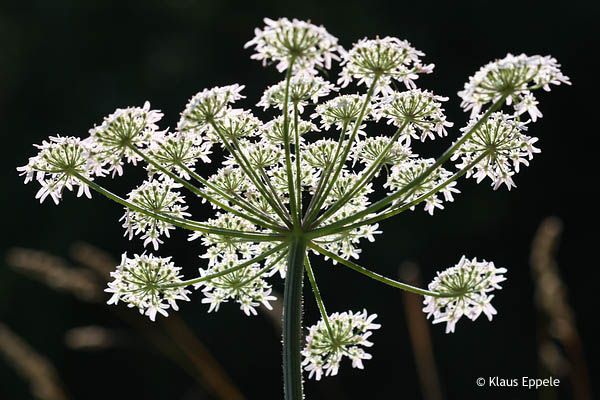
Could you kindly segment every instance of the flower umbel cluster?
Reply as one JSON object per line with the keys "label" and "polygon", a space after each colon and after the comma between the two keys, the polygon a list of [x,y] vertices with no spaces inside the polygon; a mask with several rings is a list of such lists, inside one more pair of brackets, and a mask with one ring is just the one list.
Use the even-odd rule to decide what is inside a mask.
{"label": "flower umbel cluster", "polygon": [[[245,47],[254,47],[252,58],[273,65],[286,76],[265,90],[254,111],[242,107],[244,85],[234,84],[201,90],[190,98],[173,132],[158,126],[163,114],[146,103],[141,107],[118,108],[83,138],[53,136],[36,147],[39,152],[18,170],[27,182],[37,180],[41,187],[36,196],[42,202],[49,196],[58,205],[65,189],[90,197],[91,189],[124,207],[123,226],[129,239],[137,237],[156,251],[174,229],[186,229],[195,248],[200,247],[198,275],[186,281],[170,259],[147,254],[122,259],[106,292],[112,293],[109,304],[122,301],[154,320],[157,314],[167,315],[167,308],[177,309],[176,300],[188,300],[189,286],[199,289],[209,313],[236,303],[247,316],[276,299],[270,287],[277,276],[285,280],[283,324],[285,390],[287,399],[302,399],[301,356],[310,378],[337,374],[343,356],[351,358],[353,367],[362,368],[372,330],[380,328],[365,311],[327,314],[310,262],[317,256],[391,286],[425,296],[425,311],[452,332],[462,315],[475,320],[482,312],[491,318],[497,311],[489,304],[506,270],[489,262],[463,259],[454,267],[438,274],[427,290],[406,285],[357,264],[365,240],[371,242],[383,231],[383,221],[400,213],[422,207],[431,215],[449,205],[459,192],[457,181],[463,176],[491,180],[494,189],[515,187],[514,175],[538,153],[537,138],[522,133],[542,115],[533,91],[569,82],[552,56],[510,56],[486,65],[469,80],[460,94],[463,109],[472,111],[469,123],[455,134],[441,104],[449,98],[416,87],[419,74],[433,72],[433,65],[422,60],[426,55],[407,42],[393,37],[361,39],[346,52],[326,29],[308,22],[284,19],[265,19],[265,25]],[[126,196],[119,196],[98,183],[99,179],[124,174],[124,163],[143,164],[149,177]],[[322,319],[309,330],[304,351],[300,347],[302,332],[302,281],[306,272]],[[430,140],[447,140],[444,136],[454,136],[452,145],[438,159],[422,154],[420,147]],[[215,214],[204,221],[195,220],[186,200],[197,197]],[[333,67],[334,60],[342,67],[336,86],[320,73]],[[205,163],[213,163],[213,175],[203,175]],[[321,265],[322,273],[336,273]],[[350,93],[339,93],[352,84]]]}
{"label": "flower umbel cluster", "polygon": [[429,285],[429,291],[439,293],[440,297],[425,296],[423,311],[427,313],[427,317],[433,316],[433,323],[447,322],[446,332],[454,332],[456,323],[463,315],[472,320],[477,319],[483,312],[490,321],[497,311],[491,304],[494,295],[488,294],[496,289],[502,289],[498,284],[506,280],[503,274],[508,270],[504,268],[496,268],[493,262],[479,261],[475,258],[470,260],[463,256],[458,264],[438,274]]}
{"label": "flower umbel cluster", "polygon": [[136,255],[130,260],[125,252],[122,256],[121,263],[111,275],[115,280],[108,283],[108,287],[105,292],[112,293],[112,297],[108,300],[108,304],[117,304],[120,300],[128,303],[128,307],[137,307],[141,314],[147,315],[154,322],[157,312],[168,317],[167,309],[171,308],[176,311],[179,309],[176,300],[190,300],[187,296],[190,291],[176,285],[181,282],[180,268],[175,267],[170,257],[162,258],[149,255]]}
{"label": "flower umbel cluster", "polygon": [[320,380],[325,370],[325,375],[337,375],[341,360],[345,356],[352,360],[352,367],[362,369],[364,368],[362,360],[372,358],[370,354],[365,352],[362,347],[370,347],[374,344],[367,340],[372,334],[371,330],[379,329],[381,325],[372,323],[378,315],[374,314],[369,316],[365,309],[361,312],[355,313],[351,311],[340,313],[334,313],[328,316],[328,321],[323,319],[309,329],[309,333],[306,339],[306,345],[302,353],[305,358],[302,364],[309,373],[309,378],[315,376],[315,380]]}

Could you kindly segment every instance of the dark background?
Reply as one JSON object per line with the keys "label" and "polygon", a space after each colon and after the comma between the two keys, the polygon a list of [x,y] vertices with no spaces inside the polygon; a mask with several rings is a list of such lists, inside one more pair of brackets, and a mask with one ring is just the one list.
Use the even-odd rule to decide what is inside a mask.
{"label": "dark background", "polygon": [[[468,117],[460,109],[456,93],[480,66],[507,53],[551,54],[559,60],[574,86],[553,87],[551,93],[537,93],[544,118],[530,126],[530,134],[539,137],[542,151],[516,178],[517,189],[494,191],[471,180],[458,182],[463,194],[432,218],[419,208],[381,224],[384,231],[373,244],[364,243],[360,263],[395,278],[399,264],[409,259],[421,265],[423,279],[429,281],[437,271],[452,265],[464,254],[484,258],[508,268],[508,280],[493,302],[500,314],[490,323],[482,316],[477,322],[460,321],[455,334],[445,335],[443,326],[432,326],[434,349],[445,398],[535,399],[540,393],[518,389],[480,389],[474,384],[477,376],[539,377],[533,288],[528,261],[531,240],[542,218],[552,215],[562,218],[565,228],[557,257],[585,348],[591,376],[598,376],[597,349],[597,280],[589,278],[598,266],[593,246],[597,246],[596,213],[597,62],[591,60],[598,52],[597,12],[589,1],[551,2],[449,2],[315,1],[240,3],[225,1],[5,1],[0,1],[0,117],[2,144],[2,254],[11,246],[32,247],[65,257],[72,242],[84,239],[114,254],[144,251],[140,241],[127,241],[120,225],[121,208],[96,194],[93,200],[77,199],[69,193],[58,208],[48,199],[42,206],[34,198],[38,184],[23,185],[15,169],[36,152],[32,146],[53,134],[86,136],[88,129],[119,106],[140,105],[146,100],[166,114],[160,126],[173,128],[189,97],[204,88],[234,83],[246,84],[244,108],[257,103],[264,88],[282,79],[274,68],[264,69],[242,48],[264,16],[309,19],[326,27],[347,48],[361,37],[398,36],[428,54],[423,61],[436,63],[435,73],[418,79],[419,86],[451,98],[446,105],[448,119],[463,127]],[[106,307],[86,305],[13,271],[0,262],[0,319],[53,362],[73,399],[175,399],[202,391],[191,378],[144,344],[96,353],[75,352],[64,347],[63,334],[68,328],[90,324],[121,328],[122,324]],[[421,398],[399,292],[344,269],[316,260],[316,272],[329,312],[362,309],[378,314],[383,328],[373,334],[373,360],[365,361],[365,371],[355,370],[344,360],[339,376],[305,384],[308,398]],[[219,313],[208,314],[197,293],[180,313],[248,398],[281,399],[280,338],[263,316],[248,318],[233,304],[225,304]],[[171,255],[190,277],[200,265],[198,242],[187,243],[185,232],[179,232],[160,249],[160,255]],[[30,399],[27,383],[0,359],[0,399]],[[127,168],[126,176],[106,184],[122,195],[140,182],[142,173]],[[415,149],[423,155],[436,156],[455,139],[451,137]],[[312,325],[319,316],[311,294],[306,293],[305,322]],[[567,379],[555,393],[561,399],[572,398]],[[196,220],[208,217],[208,206],[193,210]],[[275,289],[283,291],[282,283],[273,277]]]}

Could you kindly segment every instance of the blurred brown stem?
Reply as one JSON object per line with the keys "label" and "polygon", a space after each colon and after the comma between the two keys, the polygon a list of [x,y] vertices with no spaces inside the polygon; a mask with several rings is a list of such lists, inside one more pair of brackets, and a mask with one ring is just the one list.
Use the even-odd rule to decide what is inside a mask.
{"label": "blurred brown stem", "polygon": [[[404,308],[406,316],[407,324],[415,361],[423,395],[423,399],[428,400],[442,400],[443,397],[441,392],[440,383],[435,363],[431,338],[428,324],[422,309],[422,297],[406,291],[402,291]],[[405,262],[400,266],[399,275],[402,281],[408,284],[421,287],[418,267],[415,263]]]}
{"label": "blurred brown stem", "polygon": [[[569,360],[570,369],[569,374],[572,385],[574,399],[581,400],[591,400],[592,396],[589,375],[582,341],[575,323],[575,315],[567,300],[567,292],[566,287],[560,276],[558,267],[555,257],[555,251],[558,244],[563,227],[562,221],[555,217],[547,217],[540,225],[532,243],[530,260],[533,279],[536,285],[535,302],[541,313],[547,317],[547,331],[561,343]],[[546,354],[551,341],[547,340],[540,343],[540,350],[547,350],[540,352],[540,356]],[[541,360],[548,362],[552,359],[557,360],[557,357],[546,357]]]}

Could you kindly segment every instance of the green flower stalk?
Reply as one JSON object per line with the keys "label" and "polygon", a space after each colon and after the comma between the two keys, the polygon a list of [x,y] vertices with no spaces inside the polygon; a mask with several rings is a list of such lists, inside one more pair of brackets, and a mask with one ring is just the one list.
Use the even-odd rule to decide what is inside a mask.
{"label": "green flower stalk", "polygon": [[[347,52],[327,30],[305,21],[264,19],[266,24],[245,47],[254,47],[253,59],[275,65],[286,77],[265,91],[257,106],[278,109],[282,114],[266,122],[248,110],[239,107],[244,86],[237,84],[203,90],[190,99],[174,132],[158,129],[163,114],[148,104],[117,110],[92,129],[87,139],[55,136],[37,146],[39,153],[18,169],[28,182],[35,180],[42,185],[36,196],[42,202],[49,196],[58,205],[66,189],[91,198],[92,190],[124,206],[123,226],[129,238],[139,237],[156,251],[174,228],[189,230],[189,240],[200,240],[205,249],[198,277],[184,280],[172,259],[145,254],[128,258],[125,253],[106,292],[112,293],[109,304],[122,301],[154,320],[158,314],[167,316],[167,309],[178,310],[177,300],[190,301],[190,288],[200,289],[209,312],[218,310],[223,303],[235,302],[246,315],[255,315],[257,307],[266,306],[274,299],[269,282],[275,275],[285,279],[283,326],[284,398],[303,399],[302,371],[315,378],[337,374],[345,356],[359,369],[372,357],[364,349],[371,346],[371,331],[381,327],[367,311],[327,313],[311,262],[320,256],[388,285],[424,296],[425,312],[452,332],[462,315],[474,320],[482,313],[491,319],[496,312],[488,292],[499,288],[506,269],[463,257],[458,265],[439,274],[425,290],[383,276],[357,264],[364,240],[372,242],[381,231],[380,222],[404,211],[422,207],[432,215],[458,195],[457,180],[464,175],[481,181],[489,177],[494,189],[515,187],[513,176],[537,154],[536,138],[522,134],[528,122],[521,119],[526,112],[533,122],[542,116],[532,92],[569,81],[552,57],[510,55],[485,66],[471,78],[460,93],[464,110],[471,110],[471,118],[447,151],[437,159],[419,156],[411,145],[451,135],[442,104],[449,99],[416,87],[418,75],[433,72],[433,64],[423,64],[424,53],[396,38],[361,39]],[[123,198],[96,182],[101,178],[123,174],[123,164],[145,164],[149,178]],[[302,346],[302,288],[305,271],[322,318],[310,329]],[[200,197],[215,210],[214,218],[196,222],[185,201],[188,195]],[[220,146],[226,154],[214,176],[201,177],[202,163],[212,162],[212,146]],[[321,70],[330,69],[336,60],[342,67],[337,86],[318,75]],[[395,129],[391,135],[373,135],[373,125],[384,122]],[[364,93],[337,94],[354,81]],[[372,199],[375,185],[382,185],[388,192],[383,199]],[[407,89],[399,92],[396,83],[402,83]]]}

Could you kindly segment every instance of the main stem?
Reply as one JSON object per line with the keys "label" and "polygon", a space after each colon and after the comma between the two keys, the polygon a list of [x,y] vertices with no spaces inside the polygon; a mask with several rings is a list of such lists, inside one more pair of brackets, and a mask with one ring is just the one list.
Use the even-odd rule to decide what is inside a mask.
{"label": "main stem", "polygon": [[291,243],[289,251],[283,303],[283,361],[284,395],[285,400],[303,400],[301,356],[302,318],[302,295],[304,264],[304,260],[306,245],[302,236],[294,239]]}

